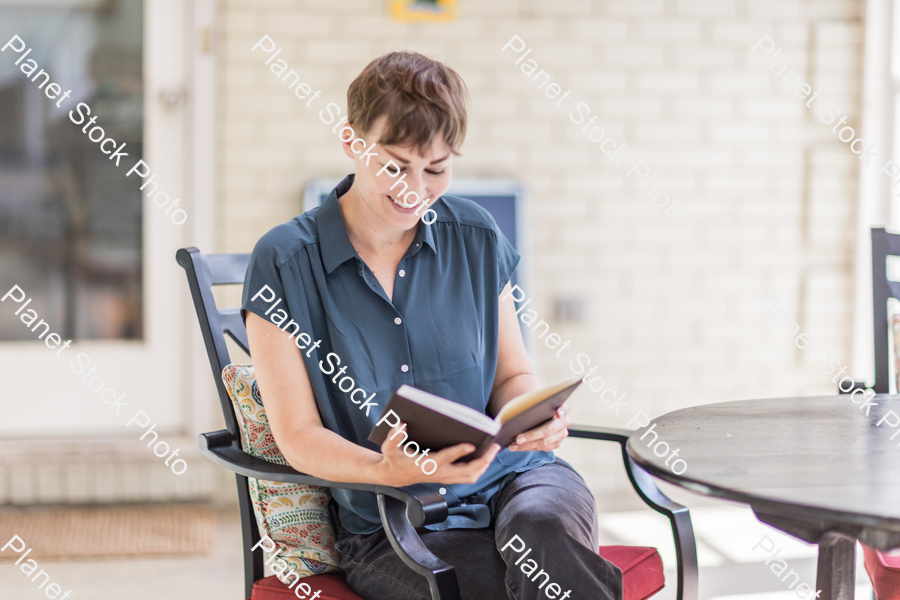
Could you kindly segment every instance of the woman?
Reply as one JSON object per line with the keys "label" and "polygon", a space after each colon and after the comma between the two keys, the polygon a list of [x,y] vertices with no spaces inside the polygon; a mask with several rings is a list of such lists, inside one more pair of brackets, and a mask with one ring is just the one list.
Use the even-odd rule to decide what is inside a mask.
{"label": "woman", "polygon": [[[510,399],[540,386],[525,352],[512,302],[499,301],[520,258],[487,212],[470,201],[443,195],[450,185],[452,156],[458,154],[466,132],[466,88],[454,70],[416,53],[394,52],[376,59],[365,68],[348,89],[348,122],[340,132],[344,153],[354,161],[355,174],[347,176],[321,205],[270,231],[256,244],[247,277],[243,305],[251,350],[272,431],[282,453],[296,470],[329,480],[403,486],[421,482],[444,496],[450,508],[448,520],[420,532],[430,551],[455,567],[464,599],[620,598],[621,571],[597,555],[597,530],[594,500],[579,475],[551,453],[567,435],[569,407],[563,405],[552,420],[522,435],[507,449],[495,445],[477,461],[453,463],[474,448],[464,443],[428,455],[438,467],[429,475],[388,438],[380,449],[366,440],[395,388],[409,384],[493,415]],[[385,537],[372,493],[332,490],[340,509],[337,546],[350,584],[366,600],[430,599],[427,582],[402,564]],[[265,286],[284,302],[281,308],[313,339],[296,340],[270,321],[272,295],[255,293]],[[424,223],[416,213],[425,201],[433,211]],[[532,550],[522,562],[525,543]],[[544,577],[528,577],[539,568]]]}

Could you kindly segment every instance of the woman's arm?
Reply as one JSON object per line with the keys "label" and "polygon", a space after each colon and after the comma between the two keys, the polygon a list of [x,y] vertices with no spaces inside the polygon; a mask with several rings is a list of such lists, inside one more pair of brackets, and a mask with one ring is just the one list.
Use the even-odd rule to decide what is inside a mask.
{"label": "woman's arm", "polygon": [[[488,409],[495,416],[507,402],[519,395],[541,387],[525,350],[515,310],[514,302],[499,301],[499,336],[497,369]],[[569,415],[570,409],[566,403],[558,409],[553,419],[545,424],[519,435],[514,443],[509,446],[510,450],[524,451],[537,450],[551,450],[559,447],[563,439],[568,436]],[[507,293],[511,284],[507,283],[500,297]]]}
{"label": "woman's arm", "polygon": [[460,444],[428,455],[439,466],[432,475],[427,475],[389,439],[385,440],[381,454],[348,441],[323,426],[301,352],[290,337],[272,323],[248,311],[246,319],[247,334],[256,373],[268,418],[276,443],[290,465],[303,473],[337,482],[372,483],[397,487],[419,482],[460,483],[474,483],[490,464],[499,448],[496,444],[481,458],[457,466],[451,463],[475,449],[471,444]]}
{"label": "woman's arm", "polygon": [[[505,403],[521,394],[540,388],[541,386],[525,350],[515,311],[515,303],[511,301],[499,301],[499,331],[497,368],[489,405],[490,414],[496,415]],[[507,293],[510,287],[508,282],[502,293]]]}

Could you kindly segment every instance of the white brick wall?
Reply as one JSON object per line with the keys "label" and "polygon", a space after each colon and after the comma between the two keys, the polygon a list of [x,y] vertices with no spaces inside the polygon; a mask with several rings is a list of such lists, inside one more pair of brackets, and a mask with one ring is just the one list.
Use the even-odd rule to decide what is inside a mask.
{"label": "white brick wall", "polygon": [[0,505],[63,504],[165,501],[182,500],[211,500],[216,503],[227,504],[237,499],[232,494],[233,480],[231,474],[204,459],[189,439],[181,439],[182,456],[187,456],[191,477],[177,477],[164,464],[121,440],[82,440],[74,442],[23,441],[7,440],[0,443]]}
{"label": "white brick wall", "polygon": [[[837,102],[853,127],[860,123],[859,91],[862,56],[861,2],[852,0],[639,0],[459,2],[459,18],[451,23],[407,24],[388,22],[381,0],[347,2],[222,0],[221,43],[220,251],[249,251],[263,232],[300,212],[303,184],[313,178],[343,176],[352,166],[316,114],[328,101],[344,105],[347,85],[368,62],[385,51],[402,48],[424,52],[460,71],[472,91],[471,134],[453,168],[457,176],[512,176],[525,182],[531,194],[532,306],[565,339],[573,339],[572,354],[560,359],[537,343],[540,375],[547,380],[564,377],[576,352],[588,353],[604,378],[630,399],[629,412],[618,420],[586,389],[574,398],[575,421],[622,427],[637,407],[654,416],[683,406],[742,398],[833,393],[834,385],[785,338],[777,336],[753,293],[768,283],[808,334],[845,358],[850,354],[852,252],[859,162],[818,118],[817,104],[809,109],[763,65],[769,56],[749,49],[766,33],[783,49],[779,56],[829,102]],[[315,110],[305,108],[263,64],[265,56],[249,49],[265,33],[276,40],[284,60],[323,95]],[[577,102],[586,102],[609,136],[627,143],[629,164],[617,170],[567,117]],[[573,97],[558,109],[513,64],[515,56],[499,49],[516,33],[533,49],[529,56]],[[644,182],[624,174],[637,158],[650,165],[662,190],[680,198],[690,214],[686,223],[676,227],[637,188]],[[562,296],[584,298],[591,304],[587,324],[552,322],[554,301]],[[607,483],[583,446],[571,455],[593,480]]]}

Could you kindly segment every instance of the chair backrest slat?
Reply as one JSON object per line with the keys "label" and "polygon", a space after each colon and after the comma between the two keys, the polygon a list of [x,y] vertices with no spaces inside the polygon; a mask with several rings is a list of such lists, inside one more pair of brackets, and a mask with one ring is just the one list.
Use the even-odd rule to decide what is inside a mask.
{"label": "chair backrest slat", "polygon": [[243,254],[226,254],[202,255],[207,266],[209,273],[211,285],[236,284],[243,284],[249,262],[250,254]]}
{"label": "chair backrest slat", "polygon": [[887,280],[887,264],[886,260],[888,256],[900,256],[900,234],[888,233],[884,228],[873,228],[871,232],[872,240],[873,316],[874,353],[875,363],[875,380],[873,388],[876,393],[888,393],[890,388],[889,375],[889,344],[888,329],[890,325],[888,320],[887,303],[889,298],[894,298],[900,300],[900,283]]}
{"label": "chair backrest slat", "polygon": [[240,308],[219,309],[219,315],[223,330],[243,351],[249,354],[249,345],[247,337],[246,327],[242,317]]}
{"label": "chair backrest slat", "polygon": [[217,309],[211,286],[243,283],[251,254],[232,254],[204,255],[196,247],[177,250],[176,259],[185,270],[211,368],[213,373],[226,427],[232,434],[236,442],[240,445],[240,436],[231,401],[221,377],[222,371],[231,361],[225,341],[226,332],[245,352],[249,353],[246,330],[238,308]]}

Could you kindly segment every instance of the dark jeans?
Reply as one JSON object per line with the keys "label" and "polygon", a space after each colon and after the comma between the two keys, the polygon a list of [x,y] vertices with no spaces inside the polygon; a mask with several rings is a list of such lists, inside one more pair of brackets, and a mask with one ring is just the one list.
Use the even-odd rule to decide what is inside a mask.
{"label": "dark jeans", "polygon": [[[558,461],[520,474],[502,489],[496,498],[492,529],[453,529],[445,531],[418,530],[422,540],[431,552],[454,567],[463,600],[536,600],[540,598],[618,600],[622,599],[622,575],[618,568],[598,555],[598,537],[595,501],[580,476],[565,463]],[[339,526],[337,548],[342,557],[341,565],[352,588],[366,600],[431,600],[427,581],[404,565],[392,548],[383,530],[370,534],[351,534]]]}

